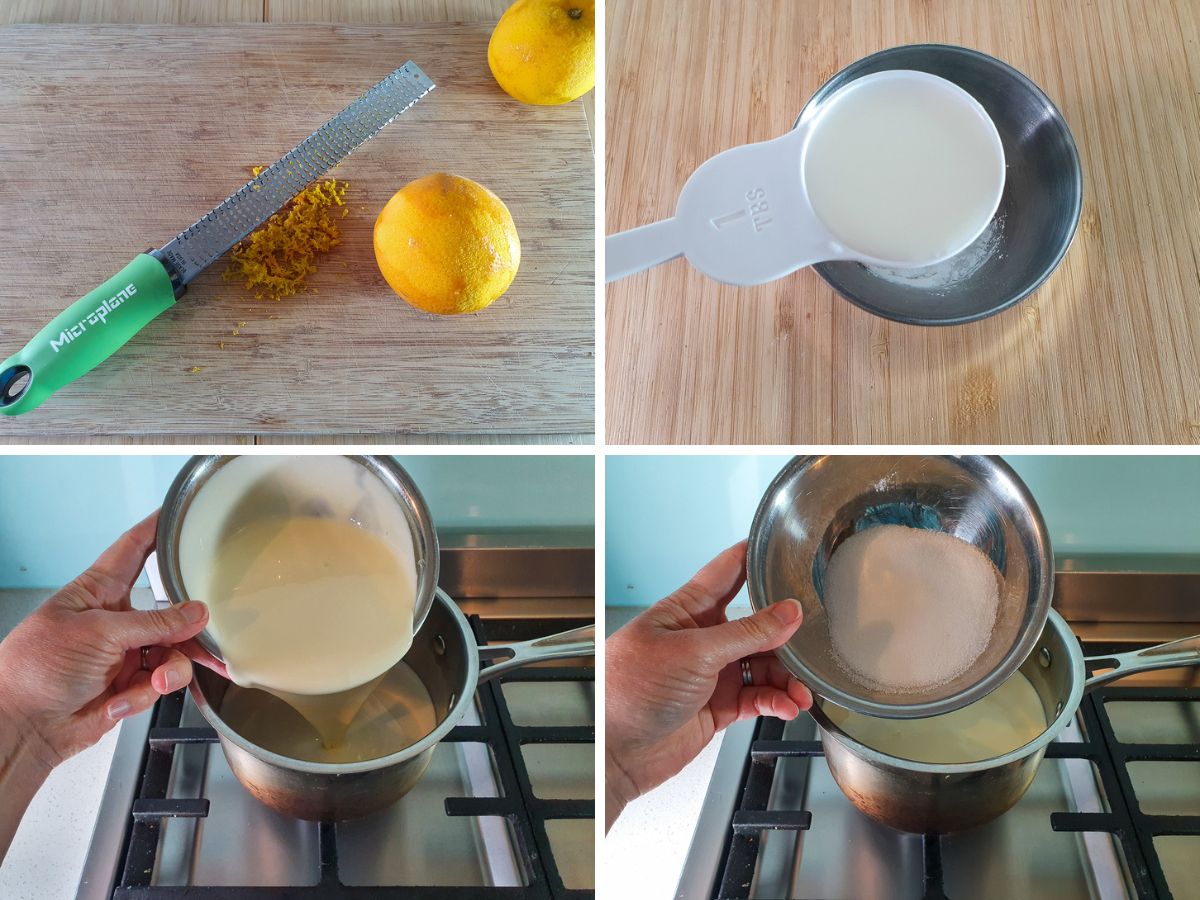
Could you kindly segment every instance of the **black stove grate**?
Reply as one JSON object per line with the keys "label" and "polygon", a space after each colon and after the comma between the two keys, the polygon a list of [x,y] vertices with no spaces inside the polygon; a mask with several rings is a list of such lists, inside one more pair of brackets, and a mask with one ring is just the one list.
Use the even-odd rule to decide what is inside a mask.
{"label": "black stove grate", "polygon": [[[444,741],[486,743],[491,749],[502,790],[500,797],[446,797],[445,810],[449,816],[497,816],[507,820],[527,882],[525,886],[348,886],[339,881],[337,823],[321,822],[318,829],[320,873],[317,884],[300,886],[154,886],[152,882],[163,819],[173,817],[205,818],[209,811],[208,799],[167,799],[175,749],[182,744],[217,743],[216,732],[207,727],[181,727],[184,691],[161,698],[155,709],[122,851],[119,882],[113,893],[115,900],[164,900],[184,897],[202,900],[389,900],[458,900],[467,896],[488,900],[582,900],[594,897],[594,890],[566,888],[554,856],[546,825],[553,819],[594,819],[594,799],[543,799],[535,796],[520,746],[539,743],[595,743],[595,726],[535,726],[514,724],[501,688],[503,683],[533,682],[594,681],[594,668],[557,666],[514,670],[478,687],[481,725],[461,725],[453,729]],[[470,617],[477,642],[526,640],[579,625],[576,620],[487,618]]]}
{"label": "black stove grate", "polygon": [[[1136,761],[1200,761],[1200,744],[1126,744],[1117,739],[1105,707],[1105,701],[1200,701],[1199,688],[1115,687],[1100,687],[1085,695],[1080,710],[1086,739],[1079,742],[1056,741],[1047,748],[1046,758],[1085,758],[1094,764],[1111,811],[1051,813],[1051,827],[1058,832],[1108,832],[1121,844],[1132,888],[1141,900],[1165,900],[1172,896],[1154,845],[1154,837],[1165,835],[1200,835],[1200,815],[1148,815],[1141,811],[1126,764]],[[740,787],[740,802],[734,810],[714,896],[727,900],[750,897],[764,830],[805,831],[813,825],[809,810],[767,810],[778,759],[823,756],[821,741],[783,741],[784,722],[776,719],[758,720]],[[953,900],[945,892],[941,839],[934,834],[923,837],[924,900]],[[1107,652],[1104,648],[1088,647],[1089,652]]]}
{"label": "black stove grate", "polygon": [[1154,842],[1154,837],[1173,835],[1200,835],[1200,815],[1153,815],[1142,812],[1128,768],[1129,762],[1200,762],[1200,744],[1177,744],[1124,743],[1118,739],[1104,707],[1105,700],[1151,702],[1200,700],[1200,688],[1122,687],[1099,688],[1087,698],[1084,714],[1088,733],[1102,737],[1102,748],[1109,764],[1100,770],[1104,775],[1111,773],[1111,780],[1105,780],[1104,787],[1109,797],[1118,796],[1122,815],[1083,813],[1057,813],[1051,816],[1051,826],[1060,831],[1107,831],[1118,837],[1123,846],[1134,886],[1140,898],[1168,898],[1172,896]]}

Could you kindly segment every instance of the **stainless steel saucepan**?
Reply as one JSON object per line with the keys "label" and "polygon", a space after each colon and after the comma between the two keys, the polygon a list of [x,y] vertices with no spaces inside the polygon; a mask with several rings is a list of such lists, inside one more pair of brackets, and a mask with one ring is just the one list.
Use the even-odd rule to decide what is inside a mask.
{"label": "stainless steel saucepan", "polygon": [[[943,833],[961,831],[990,821],[1015,806],[1032,782],[1047,747],[1074,717],[1084,692],[1113,679],[1137,672],[1200,664],[1200,635],[1124,654],[1085,659],[1069,626],[1053,609],[1034,648],[1019,669],[1038,692],[1048,726],[1040,736],[1024,746],[1002,756],[963,764],[934,764],[911,761],[883,753],[852,738],[831,721],[822,708],[831,701],[818,699],[811,712],[819,727],[828,765],[836,783],[859,810],[877,821],[903,831],[917,833]],[[1087,678],[1086,662],[1113,667]]]}
{"label": "stainless steel saucepan", "polygon": [[[396,802],[420,780],[437,745],[462,719],[473,700],[478,685],[506,671],[535,662],[592,655],[595,649],[594,625],[535,640],[507,645],[478,646],[465,616],[446,594],[439,589],[403,663],[415,672],[433,700],[437,721],[435,728],[418,741],[379,758],[350,763],[317,763],[283,756],[254,743],[232,728],[221,716],[221,706],[232,682],[198,665],[189,689],[199,711],[216,731],[223,752],[239,782],[264,804],[286,815],[309,820],[345,820],[370,814]],[[480,659],[495,661],[481,671]]]}

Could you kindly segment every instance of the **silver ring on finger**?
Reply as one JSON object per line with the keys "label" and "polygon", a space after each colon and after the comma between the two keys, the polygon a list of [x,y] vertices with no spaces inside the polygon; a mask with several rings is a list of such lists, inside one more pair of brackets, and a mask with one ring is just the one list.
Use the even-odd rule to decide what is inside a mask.
{"label": "silver ring on finger", "polygon": [[140,647],[140,670],[148,671],[152,668],[149,664],[148,656],[151,648],[146,646]]}
{"label": "silver ring on finger", "polygon": [[741,673],[743,686],[753,686],[753,676],[751,671],[750,660],[743,658],[740,662]]}

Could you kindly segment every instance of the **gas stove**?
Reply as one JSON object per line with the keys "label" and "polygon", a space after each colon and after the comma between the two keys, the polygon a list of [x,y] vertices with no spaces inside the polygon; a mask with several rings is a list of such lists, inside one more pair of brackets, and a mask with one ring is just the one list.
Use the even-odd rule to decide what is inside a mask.
{"label": "gas stove", "polygon": [[[1200,867],[1200,684],[1195,669],[1176,669],[1130,677],[1087,694],[1074,723],[1050,747],[1029,791],[1014,808],[993,822],[967,832],[939,837],[903,834],[869,820],[852,806],[832,780],[813,720],[805,715],[788,724],[768,718],[740,722],[725,733],[679,885],[677,897],[933,900],[1035,898],[1097,900],[1197,897]],[[1068,560],[1056,580],[1056,604],[1082,641],[1085,656],[1117,652],[1200,633],[1200,576],[1165,565],[1153,574],[1126,570],[1112,560]]]}
{"label": "gas stove", "polygon": [[[594,896],[594,666],[574,660],[513,671],[479,687],[474,708],[436,749],[428,771],[411,792],[377,815],[342,823],[301,821],[276,813],[253,798],[234,777],[211,730],[184,691],[163,698],[150,713],[124,722],[78,893],[83,900],[169,898],[303,898],[311,900],[370,897],[584,898]],[[594,621],[594,557],[590,534],[443,536],[441,587],[461,604],[480,643],[527,640]]]}

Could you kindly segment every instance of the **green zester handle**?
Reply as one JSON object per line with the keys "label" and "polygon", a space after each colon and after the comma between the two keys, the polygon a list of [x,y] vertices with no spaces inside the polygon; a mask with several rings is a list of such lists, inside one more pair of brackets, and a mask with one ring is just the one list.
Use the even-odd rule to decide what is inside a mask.
{"label": "green zester handle", "polygon": [[0,365],[0,414],[15,416],[36,408],[58,389],[82,376],[113,354],[147,324],[176,301],[170,277],[160,261],[147,254],[140,254],[118,273],[77,301],[43,328],[23,349]]}

